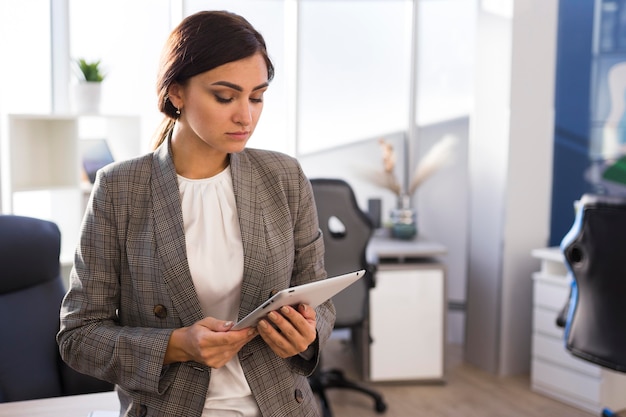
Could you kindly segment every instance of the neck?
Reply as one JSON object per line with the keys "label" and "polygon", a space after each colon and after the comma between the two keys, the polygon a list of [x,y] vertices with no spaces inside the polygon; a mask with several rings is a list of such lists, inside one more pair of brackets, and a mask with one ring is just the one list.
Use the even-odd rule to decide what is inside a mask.
{"label": "neck", "polygon": [[213,177],[223,171],[229,165],[229,154],[212,149],[205,143],[199,140],[191,140],[183,138],[174,132],[171,143],[172,157],[177,174],[190,179],[200,179]]}
{"label": "neck", "polygon": [[174,154],[174,163],[177,174],[189,179],[201,179],[213,177],[223,171],[229,165],[229,158],[227,154],[219,160],[212,157],[204,158],[197,157],[191,158],[177,158],[175,151]]}

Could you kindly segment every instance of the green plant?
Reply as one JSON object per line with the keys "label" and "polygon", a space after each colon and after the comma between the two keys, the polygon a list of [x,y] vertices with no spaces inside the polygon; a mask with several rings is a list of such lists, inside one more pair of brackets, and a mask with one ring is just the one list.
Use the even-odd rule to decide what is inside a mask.
{"label": "green plant", "polygon": [[101,82],[105,79],[105,74],[101,70],[100,66],[101,62],[100,60],[94,61],[87,61],[82,58],[75,60],[79,71],[79,75],[82,80],[89,82]]}

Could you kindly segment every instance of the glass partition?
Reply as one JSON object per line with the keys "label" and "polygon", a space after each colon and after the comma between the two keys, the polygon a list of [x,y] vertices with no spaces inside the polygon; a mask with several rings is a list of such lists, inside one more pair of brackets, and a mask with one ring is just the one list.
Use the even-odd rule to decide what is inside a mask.
{"label": "glass partition", "polygon": [[411,19],[412,0],[371,0],[365,1],[343,0],[327,1],[303,0],[299,2],[298,85],[297,128],[298,154],[305,154],[363,139],[407,129],[410,97]]}

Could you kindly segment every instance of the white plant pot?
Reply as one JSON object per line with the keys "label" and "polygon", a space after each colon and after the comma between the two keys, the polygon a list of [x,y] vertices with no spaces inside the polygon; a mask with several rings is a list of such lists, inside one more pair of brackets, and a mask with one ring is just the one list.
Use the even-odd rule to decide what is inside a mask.
{"label": "white plant pot", "polygon": [[81,114],[91,114],[100,112],[102,82],[82,82],[74,85],[74,112]]}

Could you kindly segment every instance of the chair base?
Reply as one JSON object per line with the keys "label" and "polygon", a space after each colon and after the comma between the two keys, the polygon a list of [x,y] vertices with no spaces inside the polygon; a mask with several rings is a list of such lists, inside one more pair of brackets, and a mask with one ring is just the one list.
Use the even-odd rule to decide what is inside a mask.
{"label": "chair base", "polygon": [[314,373],[310,380],[310,384],[314,393],[317,394],[320,400],[322,411],[324,417],[332,417],[332,412],[326,394],[326,390],[334,388],[355,390],[371,397],[375,401],[374,408],[376,412],[381,413],[386,412],[387,406],[380,394],[358,383],[346,379],[342,371],[332,369]]}
{"label": "chair base", "polygon": [[613,411],[608,409],[604,409],[602,412],[601,416],[604,417],[626,417],[626,409],[619,410],[617,411]]}

